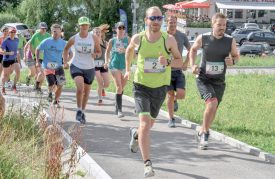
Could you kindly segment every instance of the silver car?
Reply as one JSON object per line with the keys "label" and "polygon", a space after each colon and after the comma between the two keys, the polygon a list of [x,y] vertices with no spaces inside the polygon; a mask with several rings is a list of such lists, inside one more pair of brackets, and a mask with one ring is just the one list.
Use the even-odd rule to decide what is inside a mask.
{"label": "silver car", "polygon": [[239,43],[241,45],[246,41],[248,40],[246,39],[249,33],[252,32],[257,31],[261,31],[260,29],[252,28],[246,28],[244,29],[240,29],[235,31],[231,34],[232,36],[236,41],[236,43]]}
{"label": "silver car", "polygon": [[28,27],[26,25],[22,23],[8,23],[3,26],[6,26],[15,28],[18,32],[24,35],[27,40],[29,40],[31,38]]}

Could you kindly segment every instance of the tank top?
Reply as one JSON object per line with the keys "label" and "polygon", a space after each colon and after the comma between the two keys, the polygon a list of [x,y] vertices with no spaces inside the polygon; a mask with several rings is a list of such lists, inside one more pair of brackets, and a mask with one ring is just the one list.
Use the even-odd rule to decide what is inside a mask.
{"label": "tank top", "polygon": [[92,57],[92,53],[94,53],[94,40],[92,34],[88,33],[88,36],[85,38],[80,38],[79,33],[74,36],[75,43],[74,44],[75,52],[73,56],[72,63],[75,66],[81,69],[91,69],[95,67],[94,60]]}
{"label": "tank top", "polygon": [[225,63],[225,59],[229,54],[231,51],[232,41],[232,37],[226,34],[222,37],[223,38],[218,39],[213,36],[211,32],[202,35],[202,49],[203,49],[200,67],[201,71],[200,72],[199,77],[208,79],[213,81],[214,82],[223,82],[225,81],[225,77],[226,69],[227,67]]}
{"label": "tank top", "polygon": [[125,37],[121,39],[119,39],[116,37],[115,37],[111,39],[112,45],[111,54],[110,67],[108,68],[112,69],[116,68],[114,69],[124,70],[125,68],[125,53],[121,53],[119,52],[119,48],[124,48],[126,49],[128,45],[128,37]]}
{"label": "tank top", "polygon": [[148,41],[145,35],[145,32],[141,32],[140,35],[140,45],[138,50],[137,65],[137,69],[135,73],[134,80],[134,82],[152,88],[156,88],[170,84],[171,76],[171,67],[169,66],[165,66],[161,65],[158,61],[159,53],[162,53],[168,60],[169,56],[169,52],[166,48],[165,42],[169,35],[165,32],[161,32],[162,34],[161,36],[156,42],[152,43]]}
{"label": "tank top", "polygon": [[102,40],[102,44],[100,44],[102,54],[101,57],[95,59],[95,67],[103,67],[103,66],[105,62],[105,56],[106,46],[106,42]]}

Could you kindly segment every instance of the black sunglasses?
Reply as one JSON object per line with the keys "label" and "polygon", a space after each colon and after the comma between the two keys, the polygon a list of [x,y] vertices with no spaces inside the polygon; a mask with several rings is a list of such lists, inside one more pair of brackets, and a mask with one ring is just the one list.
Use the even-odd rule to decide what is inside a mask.
{"label": "black sunglasses", "polygon": [[120,30],[124,30],[126,28],[123,26],[119,26],[118,29]]}
{"label": "black sunglasses", "polygon": [[164,16],[151,16],[147,17],[147,18],[152,21],[159,20],[157,21],[162,21],[163,17]]}

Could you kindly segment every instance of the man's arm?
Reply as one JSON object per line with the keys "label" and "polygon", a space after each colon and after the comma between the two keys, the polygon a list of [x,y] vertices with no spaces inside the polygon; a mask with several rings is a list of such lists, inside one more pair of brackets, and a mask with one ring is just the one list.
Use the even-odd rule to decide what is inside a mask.
{"label": "man's arm", "polygon": [[239,58],[239,54],[237,48],[235,39],[232,39],[231,50],[229,54],[230,55],[225,58],[225,62],[227,66],[231,66],[238,62]]}
{"label": "man's arm", "polygon": [[131,70],[130,68],[132,59],[134,58],[135,51],[135,47],[139,47],[138,46],[140,43],[140,36],[139,34],[135,34],[131,39],[129,44],[126,50],[125,55],[126,72],[124,77],[128,79],[129,81],[130,77]]}
{"label": "man's arm", "polygon": [[183,70],[186,70],[188,66],[189,62],[189,55],[191,47],[190,43],[189,42],[188,37],[184,34],[183,33],[184,45],[187,51],[187,54],[184,62],[183,63]]}
{"label": "man's arm", "polygon": [[192,73],[197,74],[199,73],[199,69],[197,65],[195,63],[196,58],[197,54],[197,50],[201,48],[202,46],[202,35],[199,35],[196,39],[193,45],[190,50],[189,59],[190,57],[190,65],[192,69]]}
{"label": "man's arm", "polygon": [[110,57],[110,52],[112,48],[112,39],[110,39],[107,45],[107,46],[104,56],[105,54],[105,65],[106,67],[109,63]]}
{"label": "man's arm", "polygon": [[63,56],[63,60],[64,68],[68,68],[68,63],[70,59],[69,52],[70,49],[74,43],[75,39],[74,41],[74,37],[71,37],[67,43],[64,49],[62,56]]}
{"label": "man's arm", "polygon": [[167,43],[166,43],[168,48],[170,51],[173,57],[173,60],[172,60],[170,65],[171,67],[180,68],[183,66],[182,56],[179,51],[178,48],[176,40],[172,35],[169,35],[168,40],[167,38]]}

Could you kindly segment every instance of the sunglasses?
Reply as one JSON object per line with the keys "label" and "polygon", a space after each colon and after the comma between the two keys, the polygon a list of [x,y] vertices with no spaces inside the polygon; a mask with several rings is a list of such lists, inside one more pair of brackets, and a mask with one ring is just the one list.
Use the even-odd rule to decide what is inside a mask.
{"label": "sunglasses", "polygon": [[126,28],[123,26],[118,27],[119,30],[124,30]]}
{"label": "sunglasses", "polygon": [[146,18],[149,19],[151,21],[156,21],[154,20],[162,21],[163,17],[164,16],[150,16]]}

